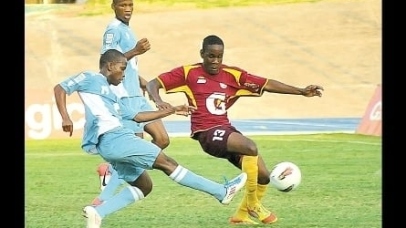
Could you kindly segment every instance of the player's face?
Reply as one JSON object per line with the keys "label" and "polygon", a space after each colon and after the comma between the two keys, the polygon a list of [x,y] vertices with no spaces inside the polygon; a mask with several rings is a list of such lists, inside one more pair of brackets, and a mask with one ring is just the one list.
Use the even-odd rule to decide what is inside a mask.
{"label": "player's face", "polygon": [[127,62],[124,58],[123,60],[111,63],[110,72],[110,74],[107,79],[109,83],[115,85],[115,86],[121,83],[125,77],[124,72],[127,66]]}
{"label": "player's face", "polygon": [[201,52],[201,57],[203,60],[203,67],[204,69],[208,74],[215,75],[219,73],[223,58],[224,48],[224,46],[215,44],[216,45],[207,45],[204,51],[202,49]]}
{"label": "player's face", "polygon": [[116,0],[116,3],[112,3],[112,8],[114,11],[117,18],[122,21],[126,23],[129,23],[130,20],[132,15],[133,9],[133,0]]}

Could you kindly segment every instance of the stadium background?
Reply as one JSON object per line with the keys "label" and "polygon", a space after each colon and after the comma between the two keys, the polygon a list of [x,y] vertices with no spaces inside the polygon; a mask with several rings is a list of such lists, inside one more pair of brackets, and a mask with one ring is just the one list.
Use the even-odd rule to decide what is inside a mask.
{"label": "stadium background", "polygon": [[[298,118],[361,118],[381,82],[381,41],[382,29],[381,2],[377,0],[324,0],[315,2],[266,6],[236,7],[230,8],[174,10],[140,13],[135,11],[131,23],[139,38],[147,37],[153,46],[150,51],[139,57],[141,73],[146,79],[151,79],[160,73],[182,64],[194,63],[200,61],[199,52],[201,41],[206,35],[216,34],[223,38],[226,48],[224,63],[239,66],[253,73],[282,81],[289,84],[304,86],[311,83],[323,85],[325,89],[323,98],[309,99],[297,96],[267,94],[260,98],[243,98],[229,111],[231,120],[259,119]],[[97,70],[101,36],[106,25],[112,19],[112,14],[93,16],[78,16],[78,12],[83,10],[83,4],[68,4],[62,8],[48,5],[25,5],[25,139],[42,139],[68,137],[61,131],[60,118],[53,99],[53,86],[61,80],[84,69]],[[71,111],[75,127],[74,137],[80,137],[83,123],[83,109],[77,96],[73,95],[68,100],[68,106]],[[180,95],[164,95],[167,101],[176,104],[181,104],[185,102],[184,96]],[[172,116],[165,119],[165,122],[185,120],[184,117]]]}

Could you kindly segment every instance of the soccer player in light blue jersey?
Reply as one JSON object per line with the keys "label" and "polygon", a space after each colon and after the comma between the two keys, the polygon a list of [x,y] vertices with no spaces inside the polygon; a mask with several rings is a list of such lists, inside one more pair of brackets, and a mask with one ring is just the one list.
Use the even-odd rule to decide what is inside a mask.
{"label": "soccer player in light blue jersey", "polygon": [[[83,209],[84,215],[87,219],[86,228],[99,228],[103,218],[133,203],[146,197],[152,190],[152,182],[146,170],[157,169],[162,171],[172,180],[181,185],[210,194],[221,203],[227,205],[244,186],[248,175],[243,172],[226,184],[220,184],[196,174],[179,164],[172,158],[168,156],[156,145],[135,135],[133,130],[124,126],[121,113],[126,111],[126,106],[122,105],[121,101],[111,89],[109,85],[117,85],[121,83],[124,77],[124,72],[127,66],[127,60],[124,54],[114,49],[110,49],[102,54],[99,61],[100,72],[85,71],[64,80],[54,87],[54,94],[58,110],[62,118],[62,129],[71,136],[73,132],[73,123],[67,111],[66,102],[67,95],[77,92],[85,108],[85,123],[81,149],[90,154],[98,154],[115,168],[119,176],[129,184],[111,198],[98,206],[87,206]],[[151,121],[174,114],[188,115],[195,110],[193,106],[181,105],[162,110],[150,111],[140,111],[135,114],[134,120],[138,122]]]}
{"label": "soccer player in light blue jersey", "polygon": [[101,50],[101,54],[110,49],[116,49],[123,53],[128,61],[128,65],[125,71],[125,77],[122,83],[117,86],[111,86],[113,91],[120,97],[129,110],[129,113],[123,113],[123,122],[125,126],[135,131],[138,136],[142,137],[144,131],[151,135],[153,142],[162,149],[166,148],[169,144],[169,138],[166,130],[161,120],[152,121],[143,123],[135,122],[132,115],[134,110],[149,111],[155,110],[153,109],[144,95],[143,91],[145,91],[147,81],[139,75],[138,62],[137,56],[146,53],[150,48],[150,44],[147,38],[143,38],[137,41],[137,37],[129,25],[132,14],[134,9],[133,0],[112,0],[111,6],[115,13],[115,17],[107,26],[103,35],[103,40]]}
{"label": "soccer player in light blue jersey", "polygon": [[[168,134],[161,120],[160,119],[148,122],[137,122],[133,121],[135,110],[146,111],[150,111],[154,110],[150,105],[144,95],[145,88],[147,81],[139,75],[138,64],[138,60],[137,56],[146,53],[150,48],[150,44],[147,38],[143,38],[137,41],[137,36],[129,26],[134,7],[133,0],[112,0],[111,8],[114,9],[115,17],[107,26],[103,35],[103,40],[101,50],[101,54],[110,49],[116,49],[123,53],[128,61],[128,65],[125,71],[125,77],[122,83],[117,86],[112,85],[112,90],[121,98],[123,103],[127,106],[129,113],[123,113],[123,124],[134,131],[137,136],[142,137],[145,130],[152,138],[152,142],[162,149],[166,148],[170,142]],[[93,199],[92,204],[97,205],[108,199],[124,182],[118,178],[113,168],[109,166],[109,172],[100,177],[101,192],[97,197]],[[104,164],[99,164],[100,167]]]}

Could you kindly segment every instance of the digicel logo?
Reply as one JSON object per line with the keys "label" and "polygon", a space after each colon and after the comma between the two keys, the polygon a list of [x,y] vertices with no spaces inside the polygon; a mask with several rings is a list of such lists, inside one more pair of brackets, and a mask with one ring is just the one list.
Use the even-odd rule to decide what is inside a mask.
{"label": "digicel logo", "polygon": [[[58,131],[62,132],[61,124],[63,123],[56,105],[54,101],[51,103],[42,103],[44,104],[36,103],[30,104],[26,106],[25,113],[25,125],[27,130],[26,133],[26,138],[33,139],[45,139],[51,136],[53,132]],[[75,131],[83,128],[85,122],[84,111],[84,107],[82,103],[74,102],[70,103],[67,103],[67,109],[70,116],[73,122],[74,130]]]}

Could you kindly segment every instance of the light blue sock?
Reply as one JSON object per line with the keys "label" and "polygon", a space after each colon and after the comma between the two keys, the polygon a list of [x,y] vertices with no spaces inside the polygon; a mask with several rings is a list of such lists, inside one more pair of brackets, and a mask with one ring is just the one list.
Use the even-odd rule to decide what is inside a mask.
{"label": "light blue sock", "polygon": [[191,188],[197,190],[207,193],[213,196],[219,200],[222,200],[226,194],[226,189],[223,184],[220,184],[198,175],[181,166],[182,165],[178,165],[176,169],[171,173],[169,177],[176,182],[180,184]]}
{"label": "light blue sock", "polygon": [[127,182],[123,181],[125,180],[119,179],[117,171],[112,168],[111,164],[109,164],[109,170],[111,174],[111,176],[109,181],[105,187],[101,192],[98,197],[100,201],[105,201],[112,197],[116,192],[121,185]]}
{"label": "light blue sock", "polygon": [[95,208],[98,213],[102,218],[123,208],[136,201],[140,200],[144,198],[144,195],[140,189],[136,187],[130,186],[128,186],[122,189],[122,190],[107,201],[104,203],[96,207]]}

